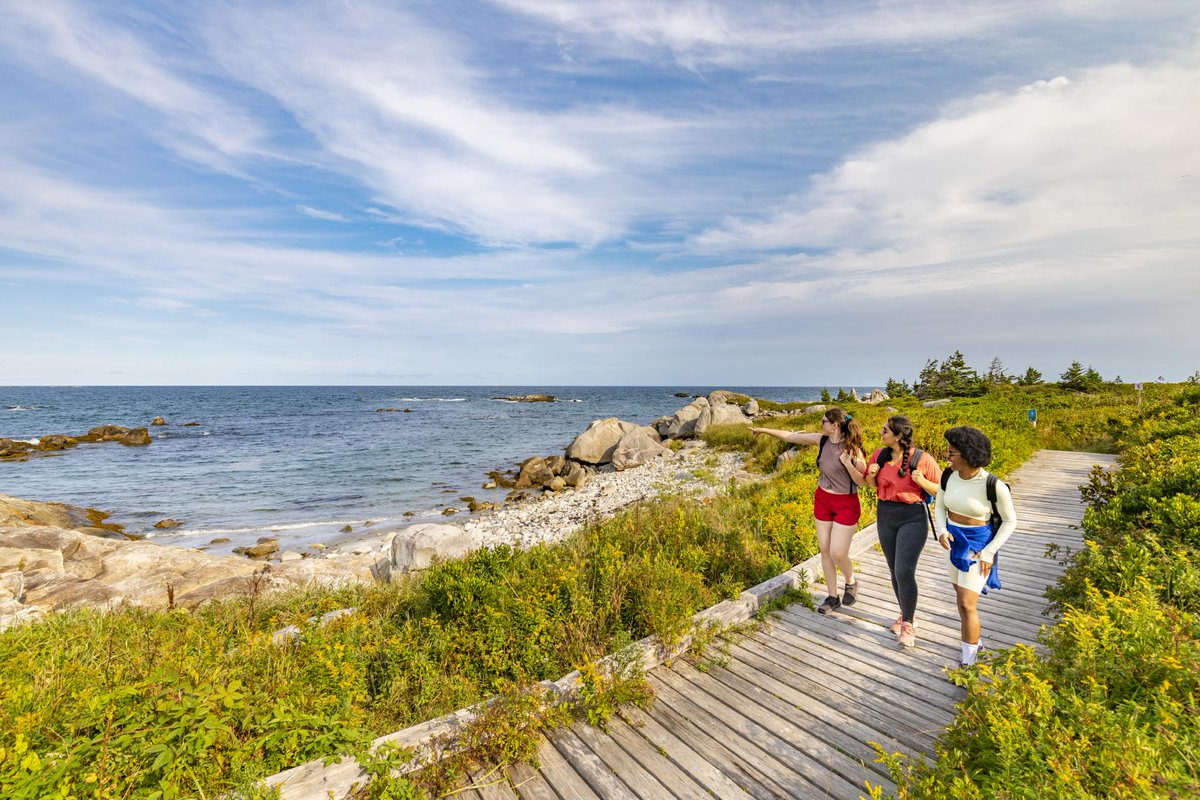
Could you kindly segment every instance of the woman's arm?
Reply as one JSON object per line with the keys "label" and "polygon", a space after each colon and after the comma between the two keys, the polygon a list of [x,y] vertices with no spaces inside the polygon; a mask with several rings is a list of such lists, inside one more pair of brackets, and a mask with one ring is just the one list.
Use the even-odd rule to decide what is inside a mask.
{"label": "woman's arm", "polygon": [[751,427],[749,431],[753,434],[762,434],[769,435],[789,443],[803,445],[812,445],[819,444],[822,434],[818,433],[811,433],[800,431],[790,431],[756,427]]}
{"label": "woman's arm", "polygon": [[866,482],[866,478],[867,466],[865,460],[860,454],[852,455],[843,451],[840,455],[839,460],[846,469],[852,480],[858,486],[863,486]]}
{"label": "woman's arm", "polygon": [[935,528],[939,543],[944,549],[949,550],[952,536],[947,529],[947,509],[945,503],[945,492],[939,492],[936,494],[935,507]]}

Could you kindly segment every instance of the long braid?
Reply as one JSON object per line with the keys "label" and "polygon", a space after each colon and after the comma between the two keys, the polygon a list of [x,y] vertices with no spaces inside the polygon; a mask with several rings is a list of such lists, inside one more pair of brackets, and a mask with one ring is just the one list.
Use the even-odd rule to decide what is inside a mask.
{"label": "long braid", "polygon": [[899,414],[888,418],[888,425],[902,446],[902,458],[898,468],[899,477],[907,476],[910,456],[912,452],[914,431],[911,421],[906,417]]}

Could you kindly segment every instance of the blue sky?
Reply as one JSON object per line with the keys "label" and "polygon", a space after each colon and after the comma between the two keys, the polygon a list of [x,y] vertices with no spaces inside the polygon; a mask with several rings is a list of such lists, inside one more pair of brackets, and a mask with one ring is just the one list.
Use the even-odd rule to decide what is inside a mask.
{"label": "blue sky", "polygon": [[1031,366],[1055,377],[1075,358],[1126,380],[1185,379],[1200,367],[1200,6],[1193,1],[791,2],[502,0],[487,2],[0,2],[0,373],[12,384],[506,384],[867,385],[916,376],[926,359],[961,350],[981,370],[997,355],[1012,373]]}

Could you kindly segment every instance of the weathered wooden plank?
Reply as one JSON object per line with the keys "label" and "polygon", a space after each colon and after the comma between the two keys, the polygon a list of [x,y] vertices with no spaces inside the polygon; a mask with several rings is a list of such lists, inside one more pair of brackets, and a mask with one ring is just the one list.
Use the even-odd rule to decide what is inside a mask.
{"label": "weathered wooden plank", "polygon": [[559,729],[548,733],[547,737],[563,757],[597,795],[605,800],[637,800],[637,796],[615,773],[613,769],[597,756],[573,733],[568,729]]}
{"label": "weathered wooden plank", "polygon": [[677,794],[672,787],[659,781],[655,776],[653,771],[647,769],[611,738],[609,734],[591,726],[583,722],[571,726],[571,731],[611,770],[640,798],[671,798],[685,796]]}
{"label": "weathered wooden plank", "polygon": [[513,791],[503,768],[495,767],[490,769],[476,771],[471,774],[471,782],[470,787],[478,794],[479,800],[519,800],[518,796]]}
{"label": "weathered wooden plank", "polygon": [[[831,753],[820,753],[820,760],[747,715],[747,701],[731,695],[724,687],[711,679],[704,679],[699,686],[681,674],[684,664],[670,670],[663,670],[655,676],[697,706],[703,705],[704,711],[710,718],[737,734],[743,742],[751,743],[765,756],[758,760],[763,769],[775,769],[778,764],[789,772],[803,778],[816,790],[826,792],[832,797],[856,800],[860,789],[826,767],[823,762],[828,758],[835,758]],[[836,758],[845,758],[839,752]]]}
{"label": "weathered wooden plank", "polygon": [[[713,727],[700,725],[687,716],[686,710],[677,710],[672,704],[672,698],[660,696],[654,708],[653,719],[719,770],[728,778],[756,800],[768,800],[787,795],[776,783],[742,758],[739,743],[730,735],[718,737]],[[739,747],[738,751],[730,750],[730,746]]]}
{"label": "weathered wooden plank", "polygon": [[638,711],[629,712],[633,723],[628,727],[631,735],[643,737],[650,746],[661,752],[702,787],[712,796],[726,800],[750,800],[752,795],[735,782],[687,743],[665,727],[651,715]]}
{"label": "weathered wooden plank", "polygon": [[522,800],[562,800],[539,771],[535,770],[531,765],[523,763],[516,763],[506,766],[506,774],[513,788]]}
{"label": "weathered wooden plank", "polygon": [[599,800],[599,796],[588,783],[560,753],[555,745],[549,739],[545,739],[539,750],[538,758],[540,765],[540,772],[563,799]]}
{"label": "weathered wooden plank", "polygon": [[666,751],[653,746],[621,719],[615,717],[609,720],[606,733],[611,740],[670,791],[671,796],[685,800],[709,800],[710,796],[706,790],[674,762]]}
{"label": "weathered wooden plank", "polygon": [[[730,690],[748,699],[747,709],[754,712],[753,719],[806,751],[818,755],[825,747],[845,754],[846,758],[825,762],[853,784],[861,778],[864,769],[879,771],[878,779],[887,779],[887,772],[874,763],[877,752],[865,742],[870,735],[865,727],[834,709],[822,707],[821,711],[786,701],[783,695],[804,698],[768,676],[747,669],[732,657],[728,666],[712,670],[709,674],[715,680],[726,685]],[[830,724],[828,717],[839,717],[838,724]],[[809,748],[809,740],[817,743],[815,750]],[[767,716],[767,711],[783,723]]]}

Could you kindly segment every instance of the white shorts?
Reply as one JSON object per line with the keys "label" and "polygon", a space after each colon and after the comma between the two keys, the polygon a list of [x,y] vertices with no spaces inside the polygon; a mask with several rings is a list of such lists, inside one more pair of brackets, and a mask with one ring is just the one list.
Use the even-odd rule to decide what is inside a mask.
{"label": "white shorts", "polygon": [[980,574],[980,565],[978,560],[979,554],[973,551],[968,556],[975,562],[971,566],[969,571],[961,571],[950,562],[948,563],[952,584],[979,594],[986,584],[987,578]]}

